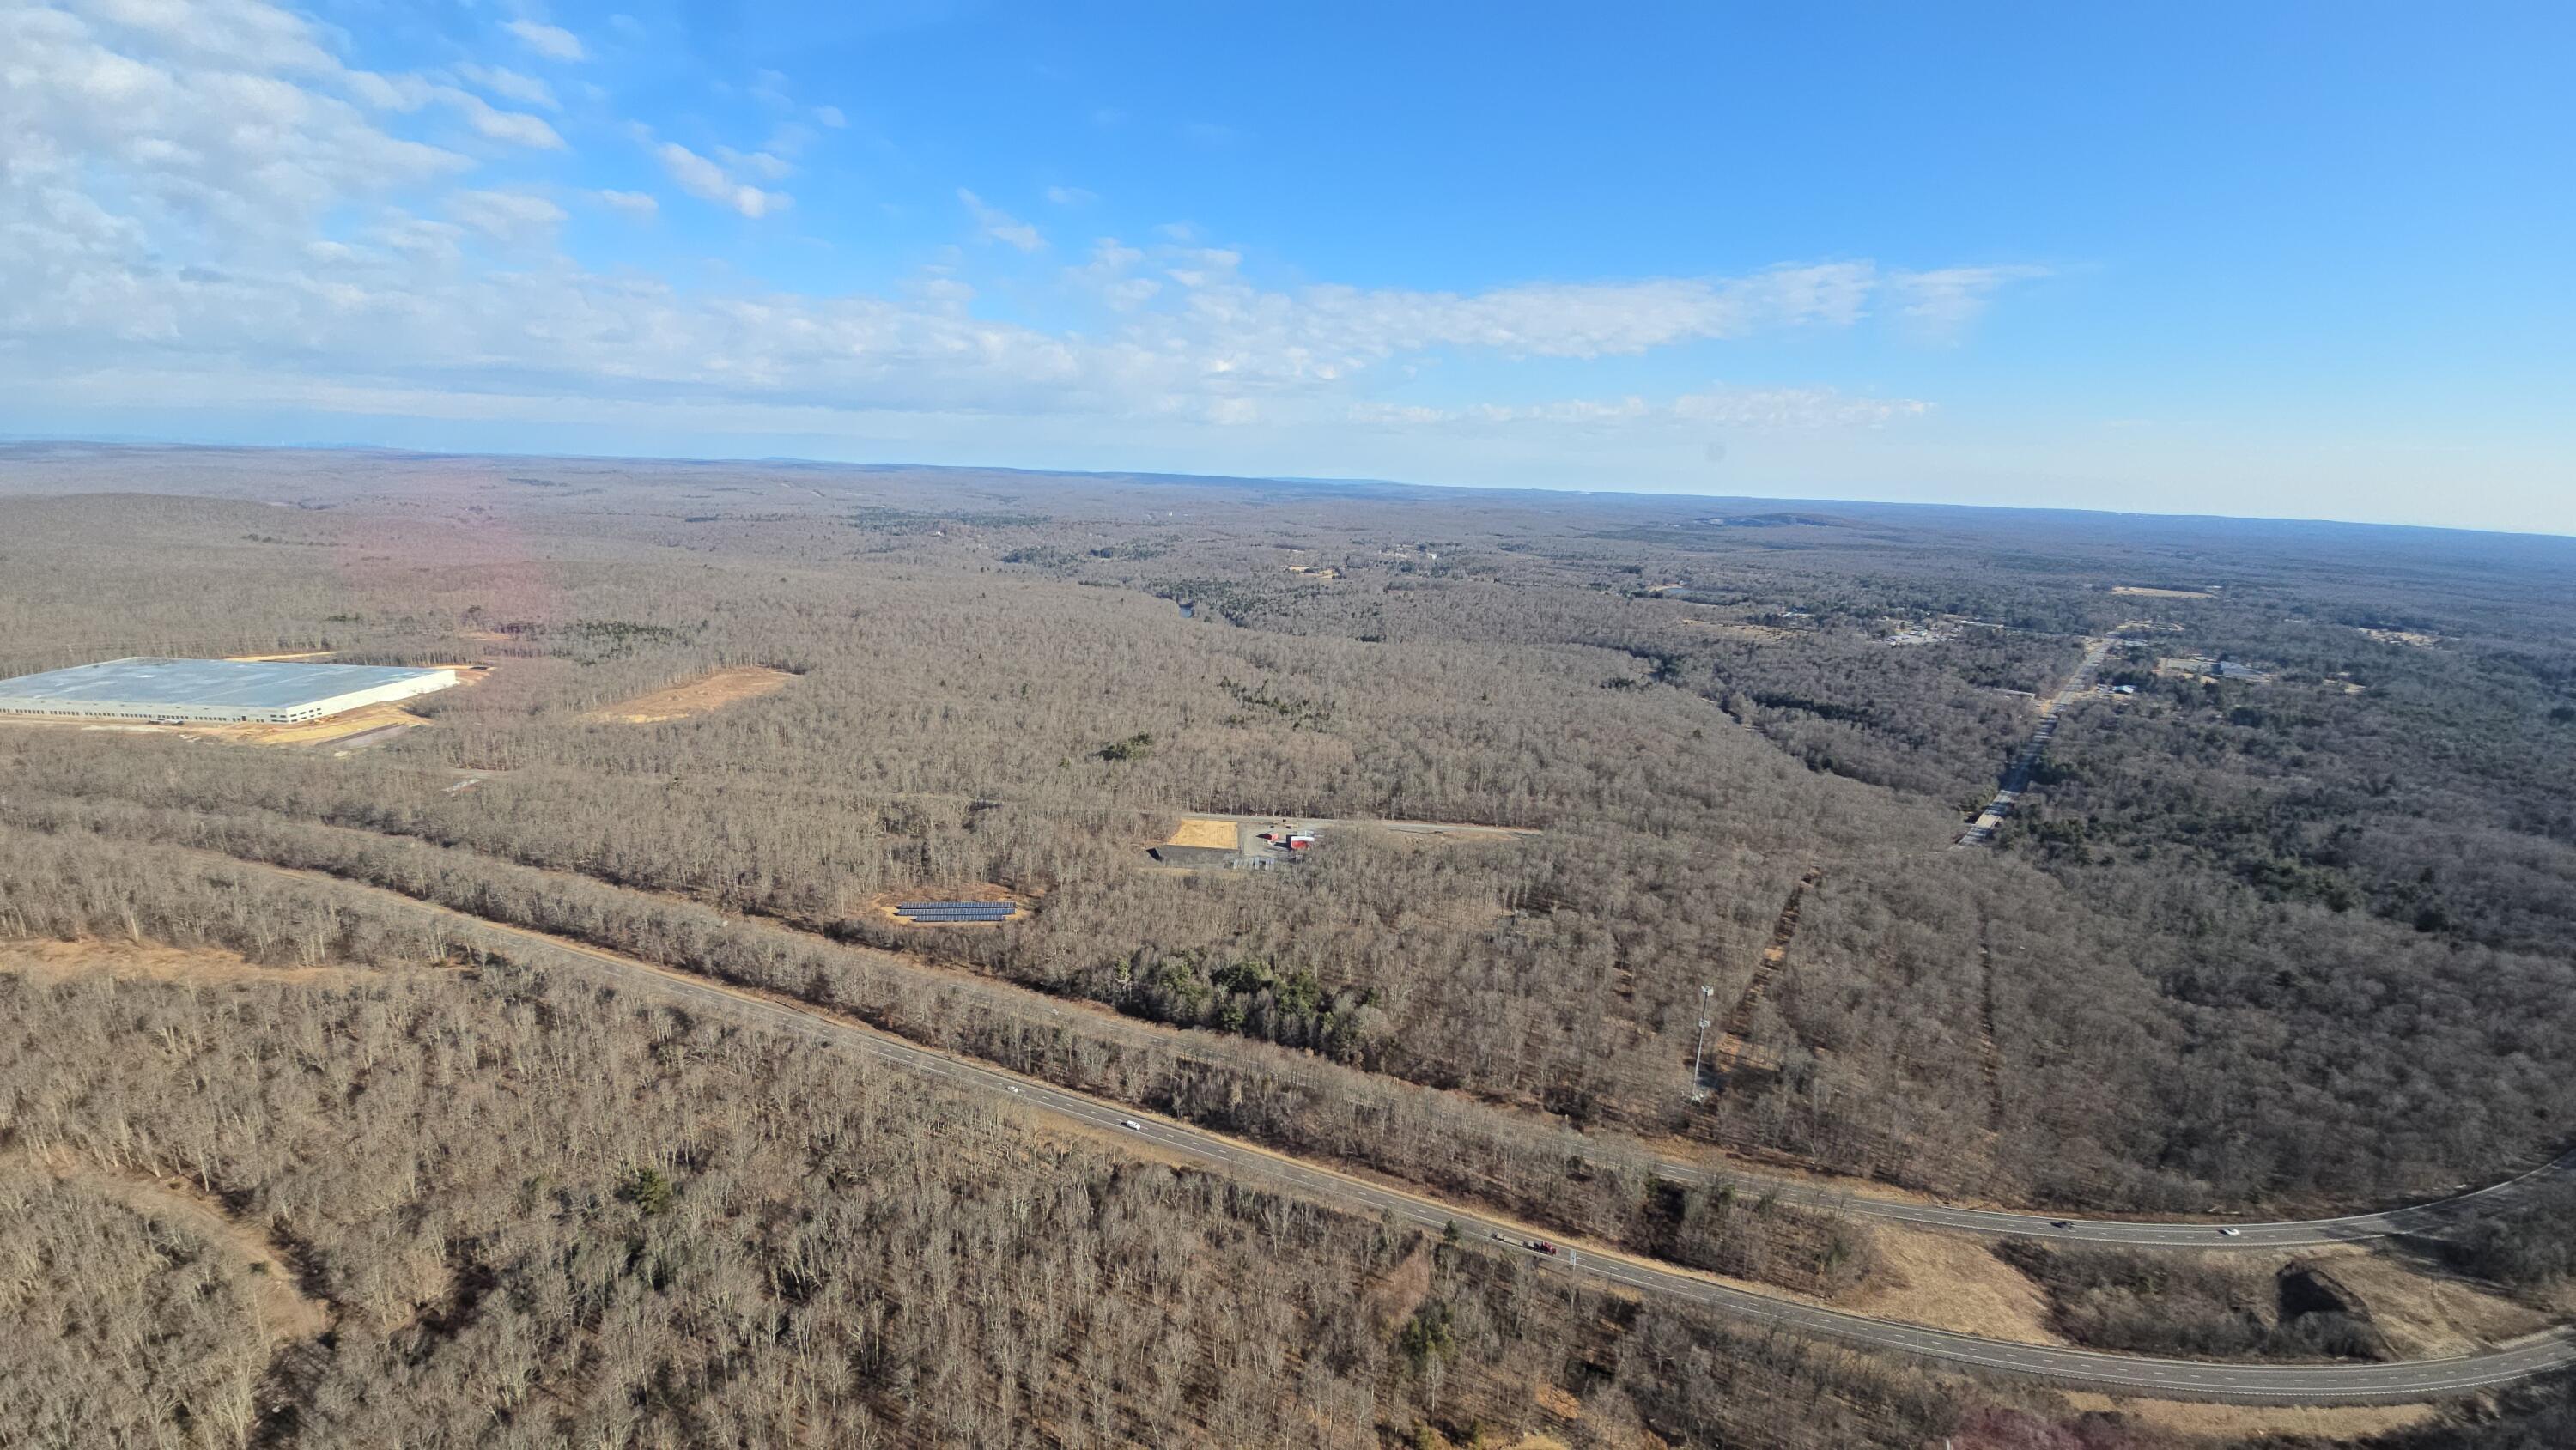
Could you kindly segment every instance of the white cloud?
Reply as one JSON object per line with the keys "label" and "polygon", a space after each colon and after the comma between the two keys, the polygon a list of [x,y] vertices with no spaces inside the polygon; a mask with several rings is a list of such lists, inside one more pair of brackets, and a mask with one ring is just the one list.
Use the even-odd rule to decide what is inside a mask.
{"label": "white cloud", "polygon": [[447,213],[464,226],[504,243],[520,245],[550,239],[567,214],[549,199],[528,193],[485,190],[458,192],[447,199]]}
{"label": "white cloud", "polygon": [[1044,237],[1036,227],[986,203],[974,192],[960,187],[956,195],[976,221],[981,235],[1007,244],[1023,252],[1032,253],[1042,250],[1048,245]]}
{"label": "white cloud", "polygon": [[545,81],[505,68],[466,63],[456,67],[457,75],[471,85],[501,99],[548,110],[560,110],[559,102]]}
{"label": "white cloud", "polygon": [[[529,146],[561,145],[550,126],[427,75],[366,73],[340,63],[323,31],[261,0],[77,0],[120,8],[91,13],[60,3],[0,0],[0,394],[162,404],[191,390],[357,400],[444,398],[426,413],[697,407],[736,417],[848,417],[959,419],[1021,418],[1058,428],[1291,428],[1419,439],[1426,450],[1485,433],[1530,440],[1631,436],[1703,447],[1712,433],[1896,429],[1927,405],[1802,389],[1720,388],[1670,397],[1516,401],[1580,393],[1579,361],[1760,334],[1880,326],[1955,325],[2026,273],[1992,266],[1903,272],[1856,260],[1787,266],[1736,276],[1533,282],[1478,291],[1275,285],[1251,273],[1243,256],[1176,225],[1146,246],[1100,237],[1076,264],[1013,280],[1049,294],[1026,314],[1066,318],[1043,327],[980,314],[974,267],[994,265],[991,250],[960,246],[892,292],[822,295],[603,272],[550,252],[569,195],[644,220],[658,208],[644,191],[543,192],[531,184],[474,184],[474,157],[416,138],[458,131]],[[637,137],[685,194],[757,219],[792,205],[760,184],[787,173],[782,151],[700,153],[640,130]],[[1383,401],[1409,372],[1452,352],[1535,360],[1505,402],[1411,409]],[[1039,229],[961,190],[980,235],[1027,253],[1049,246]],[[536,92],[460,66],[450,76],[530,106]],[[400,209],[426,194],[433,216]]]}
{"label": "white cloud", "polygon": [[[1736,277],[1528,284],[1469,294],[1317,285],[1292,293],[1264,291],[1240,276],[1235,252],[1184,244],[1157,252],[1167,277],[1185,291],[1189,319],[1208,335],[1225,337],[1239,350],[1349,372],[1396,356],[1442,349],[1486,350],[1517,358],[1591,359],[1637,355],[1686,343],[1740,338],[1763,332],[1853,328],[1868,318],[1875,300],[1892,296],[1909,317],[1918,305],[1955,313],[1945,298],[1961,289],[1983,298],[2013,269],[1961,269],[1940,273],[1884,271],[1868,261],[1788,265]],[[1184,242],[1195,233],[1177,224],[1161,230]]]}
{"label": "white cloud", "polygon": [[656,157],[681,188],[700,199],[735,210],[746,218],[759,219],[786,209],[793,201],[786,193],[770,191],[734,180],[721,165],[677,143],[664,141],[653,149]]}
{"label": "white cloud", "polygon": [[80,7],[83,21],[93,22],[146,49],[191,67],[209,70],[325,74],[340,70],[339,60],[323,47],[307,22],[291,12],[252,0],[241,3],[191,3],[187,0],[100,0]]}
{"label": "white cloud", "polygon": [[[447,272],[460,260],[464,229],[458,225],[415,217],[398,209],[389,209],[381,220],[366,230],[365,237],[381,251],[352,248],[348,259],[363,264],[372,264],[379,275],[388,256]],[[358,300],[364,293],[346,287],[324,292],[317,300],[326,304],[340,304]]]}
{"label": "white cloud", "polygon": [[1112,238],[1101,238],[1095,243],[1090,259],[1080,267],[1068,269],[1068,277],[1078,288],[1097,297],[1116,312],[1131,312],[1145,305],[1162,290],[1161,282],[1133,275],[1133,268],[1145,259],[1145,254]]}
{"label": "white cloud", "polygon": [[728,147],[718,147],[717,153],[727,167],[737,172],[747,173],[771,181],[781,180],[794,172],[794,166],[778,156],[765,152],[744,153]]}
{"label": "white cloud", "polygon": [[521,19],[508,22],[503,27],[534,52],[548,59],[575,63],[586,58],[585,48],[579,38],[569,31],[559,27],[530,20]]}
{"label": "white cloud", "polygon": [[1,293],[42,292],[63,246],[118,247],[127,257],[208,255],[305,239],[322,212],[354,198],[431,181],[471,168],[469,157],[378,129],[362,106],[381,106],[405,90],[425,99],[433,89],[413,79],[406,87],[341,66],[300,18],[274,7],[238,0],[202,5],[126,1],[93,19],[50,4],[0,5],[0,131],[7,153],[0,165],[0,240],[21,250],[0,260]]}
{"label": "white cloud", "polygon": [[842,129],[848,125],[847,117],[840,107],[829,105],[821,105],[813,108],[811,114],[816,122],[830,129]]}
{"label": "white cloud", "polygon": [[1720,386],[1654,403],[1635,395],[1613,401],[1567,400],[1515,405],[1481,404],[1455,408],[1369,403],[1354,404],[1348,413],[1352,422],[1378,426],[1487,429],[1517,425],[1558,425],[1586,430],[1627,429],[1640,425],[1737,430],[1811,430],[1831,428],[1876,428],[1929,414],[1933,405],[1918,400],[1853,397],[1830,388],[1733,388]]}
{"label": "white cloud", "polygon": [[1045,191],[1046,200],[1056,205],[1068,207],[1088,206],[1099,201],[1097,194],[1081,187],[1050,186]]}
{"label": "white cloud", "polygon": [[433,94],[459,111],[470,126],[487,138],[537,149],[564,150],[564,142],[549,124],[540,118],[523,113],[498,110],[469,93],[451,88],[438,88]]}
{"label": "white cloud", "polygon": [[1949,268],[1898,274],[1890,279],[1890,289],[1899,302],[1900,312],[1920,333],[1941,340],[1953,338],[1976,320],[1991,302],[1997,291],[2012,282],[2046,276],[2047,269],[2034,266],[1985,266]]}

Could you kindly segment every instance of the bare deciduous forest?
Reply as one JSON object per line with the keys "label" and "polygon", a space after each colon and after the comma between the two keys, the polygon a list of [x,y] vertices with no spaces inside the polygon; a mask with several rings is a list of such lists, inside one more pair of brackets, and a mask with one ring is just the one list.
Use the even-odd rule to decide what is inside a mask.
{"label": "bare deciduous forest", "polygon": [[[12,1175],[7,1316],[52,1326],[49,1367],[0,1382],[40,1427],[92,1395],[141,1406],[116,1443],[1336,1444],[1544,1432],[1571,1444],[1914,1445],[2004,1416],[2071,1425],[2067,1409],[1568,1291],[1507,1261],[1157,1164],[872,1070],[553,980],[375,905],[371,887],[795,996],[1034,1075],[1740,1278],[1831,1299],[1881,1273],[1867,1230],[1828,1214],[1669,1193],[1650,1154],[1786,1165],[1934,1193],[2072,1212],[2339,1211],[2505,1178],[2566,1148],[2576,1078],[2576,544],[2345,526],[956,471],[55,447],[0,452],[0,674],[128,655],[326,652],[338,663],[485,664],[465,686],[405,702],[426,724],[364,748],[253,746],[189,731],[0,723],[0,938],[173,942],[291,967],[367,966],[357,982],[45,984],[10,976],[0,1150],[195,1188],[286,1244],[336,1332],[255,1356],[193,1352],[253,1304],[247,1270],[74,1180]],[[1293,866],[1184,869],[1146,854],[1195,811],[1333,821]],[[2459,1271],[2531,1294],[2564,1286],[2564,1202],[2481,1222],[2452,1251]],[[2131,1310],[2120,1263],[2042,1264],[2123,1348],[2264,1349]],[[2094,640],[2109,650],[1992,848],[1951,847]],[[602,709],[737,665],[792,674],[775,692],[647,724]],[[1027,905],[999,928],[906,927],[882,904],[984,889]],[[1743,1021],[1704,1102],[1689,1095],[1703,992]],[[84,1284],[107,1284],[159,1333],[62,1317]],[[1503,839],[1412,834],[1366,821],[1529,827]]]}
{"label": "bare deciduous forest", "polygon": [[[122,973],[112,946],[91,975],[38,983],[0,971],[11,1186],[0,1242],[12,1265],[0,1319],[43,1353],[0,1363],[9,1444],[983,1445],[1331,1444],[1553,1424],[1579,1444],[1640,1445],[1647,1428],[1792,1445],[1908,1444],[1951,1423],[1955,1403],[1941,1383],[1798,1343],[1569,1290],[1526,1263],[1151,1162],[940,1090],[866,1060],[702,1020],[384,926],[323,882],[249,891],[250,913],[217,928],[198,889],[100,862],[86,870],[105,921],[58,909],[42,930],[216,935],[255,948],[272,920],[298,924],[265,952],[370,963],[331,981],[168,982]],[[304,1293],[328,1308],[326,1333],[263,1345],[248,1272],[201,1232],[45,1175],[65,1162],[111,1180],[177,1183],[278,1242]]]}

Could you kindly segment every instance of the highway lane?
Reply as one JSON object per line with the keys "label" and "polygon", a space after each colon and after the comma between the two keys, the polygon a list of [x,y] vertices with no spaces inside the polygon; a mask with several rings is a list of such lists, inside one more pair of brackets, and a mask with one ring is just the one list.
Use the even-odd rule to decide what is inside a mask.
{"label": "highway lane", "polygon": [[909,1042],[783,999],[524,929],[509,927],[377,888],[357,888],[440,918],[461,931],[521,951],[532,946],[556,961],[813,1042],[860,1052],[959,1088],[981,1092],[1248,1178],[1270,1182],[1315,1200],[1383,1214],[1433,1233],[1449,1227],[1502,1251],[1524,1254],[1547,1270],[1588,1276],[1641,1295],[1699,1306],[1745,1322],[1960,1367],[2137,1395],[2256,1404],[2348,1404],[2420,1401],[2505,1384],[2576,1362],[2576,1330],[2560,1329],[2470,1356],[2393,1364],[2241,1364],[2165,1359],[2007,1342],[1876,1319],[1742,1290],[1689,1272],[1587,1247],[1543,1255],[1523,1246],[1547,1233],[1477,1210],[1287,1157],[1217,1134]]}
{"label": "highway lane", "polygon": [[2576,1177],[2576,1150],[2506,1182],[2429,1203],[2329,1218],[2272,1222],[2131,1221],[1961,1207],[1860,1196],[1826,1186],[1658,1159],[1654,1171],[1679,1183],[1733,1182],[1746,1191],[1774,1193],[1784,1201],[1928,1229],[1989,1237],[2014,1237],[2126,1247],[2279,1250],[2359,1242],[2399,1235],[2436,1233],[2481,1209],[2495,1207],[2547,1184]]}

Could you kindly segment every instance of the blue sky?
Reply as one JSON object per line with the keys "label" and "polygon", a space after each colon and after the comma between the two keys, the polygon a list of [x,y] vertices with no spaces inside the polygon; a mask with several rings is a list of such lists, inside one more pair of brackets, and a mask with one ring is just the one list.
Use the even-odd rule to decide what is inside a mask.
{"label": "blue sky", "polygon": [[0,432],[1376,477],[1439,483],[1821,496],[2334,517],[2576,532],[2575,106],[2562,73],[2576,19],[2568,6],[2018,6],[442,5],[185,0],[15,0],[0,25]]}

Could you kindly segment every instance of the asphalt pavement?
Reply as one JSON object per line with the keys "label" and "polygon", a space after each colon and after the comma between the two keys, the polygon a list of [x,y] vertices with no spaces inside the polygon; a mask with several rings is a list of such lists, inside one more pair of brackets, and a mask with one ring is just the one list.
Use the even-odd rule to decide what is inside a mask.
{"label": "asphalt pavement", "polygon": [[1653,1165],[1658,1174],[1679,1183],[1734,1182],[1743,1192],[1772,1194],[1784,1201],[1906,1225],[1979,1236],[2014,1237],[2111,1246],[2204,1249],[2293,1249],[2440,1232],[2479,1210],[2496,1207],[2551,1182],[2576,1177],[2576,1151],[2516,1178],[2430,1203],[2330,1218],[2273,1222],[2181,1221],[2135,1221],[1968,1208],[1863,1196],[1825,1186],[1659,1160]]}

